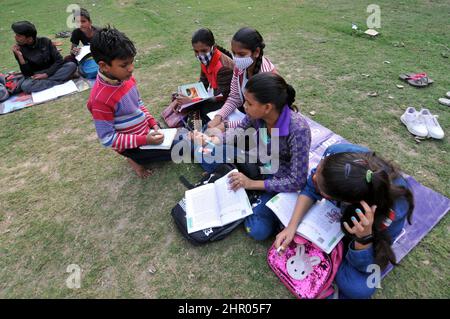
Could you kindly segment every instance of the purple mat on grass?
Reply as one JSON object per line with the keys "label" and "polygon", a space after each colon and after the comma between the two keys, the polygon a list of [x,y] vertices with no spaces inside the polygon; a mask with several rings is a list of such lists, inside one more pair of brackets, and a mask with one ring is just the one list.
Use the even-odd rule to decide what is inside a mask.
{"label": "purple mat on grass", "polygon": [[[397,258],[397,262],[401,261],[439,221],[450,210],[450,199],[422,185],[410,176],[405,176],[411,187],[414,195],[415,203],[415,207],[412,219],[412,226],[405,222],[405,226],[401,233],[394,242],[393,249]],[[310,168],[316,167],[322,155],[328,146],[339,143],[349,143],[345,139],[319,124],[306,117],[311,129],[312,139],[310,153]],[[394,268],[390,265],[383,273],[383,277]]]}

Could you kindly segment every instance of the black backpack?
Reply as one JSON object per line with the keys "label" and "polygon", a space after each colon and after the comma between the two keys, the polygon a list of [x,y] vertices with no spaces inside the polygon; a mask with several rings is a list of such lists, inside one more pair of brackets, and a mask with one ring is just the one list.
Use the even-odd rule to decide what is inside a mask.
{"label": "black backpack", "polygon": [[[214,227],[188,234],[187,227],[185,205],[185,197],[176,204],[176,206],[172,209],[171,214],[177,227],[183,236],[195,246],[223,239],[242,223],[244,219],[239,220],[221,227]],[[235,165],[226,163],[218,166],[216,170],[213,172],[204,176],[197,184],[191,184],[185,177],[181,176],[180,181],[189,189],[190,189],[214,182],[225,175],[232,170],[237,168]],[[251,205],[257,202],[261,192],[253,191],[246,191]]]}

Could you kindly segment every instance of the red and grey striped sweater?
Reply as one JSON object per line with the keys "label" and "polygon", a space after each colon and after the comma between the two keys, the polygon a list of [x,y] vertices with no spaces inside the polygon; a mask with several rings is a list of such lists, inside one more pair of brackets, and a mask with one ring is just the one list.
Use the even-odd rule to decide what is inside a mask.
{"label": "red and grey striped sweater", "polygon": [[90,95],[87,106],[93,117],[97,134],[102,144],[106,147],[110,147],[119,152],[123,152],[126,149],[136,148],[146,144],[146,137],[151,128],[158,124],[143,104],[138,92],[135,79],[132,77],[128,80],[120,82],[110,80],[99,73]]}

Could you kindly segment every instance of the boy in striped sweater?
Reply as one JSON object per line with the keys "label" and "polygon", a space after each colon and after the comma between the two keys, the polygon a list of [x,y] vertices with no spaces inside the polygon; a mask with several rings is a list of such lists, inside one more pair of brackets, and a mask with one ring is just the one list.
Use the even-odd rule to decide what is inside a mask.
{"label": "boy in striped sweater", "polygon": [[[171,150],[141,150],[139,146],[149,144],[162,144],[164,136],[157,122],[143,104],[136,86],[136,82],[132,74],[134,67],[134,59],[136,52],[133,42],[122,33],[116,29],[109,26],[98,31],[94,36],[91,42],[91,52],[99,67],[99,72],[88,101],[87,106],[93,117],[98,136],[102,144],[113,149],[125,157],[138,176],[145,178],[151,175],[151,171],[143,166],[151,162],[169,160],[171,159]],[[151,128],[155,131],[150,133]]]}

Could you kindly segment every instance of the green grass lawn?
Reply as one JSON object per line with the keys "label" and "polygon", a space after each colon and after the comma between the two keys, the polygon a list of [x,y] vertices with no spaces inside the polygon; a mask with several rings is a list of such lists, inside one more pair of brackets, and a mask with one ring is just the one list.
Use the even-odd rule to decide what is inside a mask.
{"label": "green grass lawn", "polygon": [[[86,103],[89,92],[78,94],[0,117],[0,298],[293,298],[290,293],[269,269],[266,262],[266,252],[272,241],[256,242],[247,237],[241,227],[222,241],[194,248],[180,236],[170,215],[170,210],[183,195],[185,188],[177,181],[180,174],[196,181],[202,171],[194,164],[176,165],[172,163],[157,164],[154,176],[146,180],[138,179],[120,156],[100,146]],[[200,68],[191,50],[190,36],[198,27],[205,26],[212,29],[219,44],[229,49],[232,35],[241,27],[248,25],[260,31],[266,42],[265,53],[297,91],[297,104],[305,115],[315,110],[313,119],[354,143],[364,144],[400,165],[403,170],[428,187],[450,197],[449,146],[450,111],[436,101],[450,90],[449,60],[441,55],[450,45],[450,3],[446,0],[429,0],[375,1],[381,8],[381,37],[374,39],[351,35],[351,21],[363,28],[368,15],[365,8],[374,1],[326,0],[284,1],[190,1],[110,0],[106,1],[79,1],[89,10],[95,25],[112,24],[135,41],[138,51],[135,74],[142,97],[150,111],[158,117],[178,85],[197,80]],[[375,298],[446,298],[450,297],[449,218],[445,217],[382,283],[382,289],[377,291]],[[0,71],[18,70],[10,49],[14,42],[10,26],[13,21],[27,19],[35,23],[40,35],[53,37],[56,32],[66,30],[66,8],[72,1],[31,1],[3,0],[0,15]],[[417,143],[398,119],[409,104],[418,108],[425,106],[435,113],[447,134],[443,141],[428,140]],[[409,71],[426,72],[436,82],[430,87],[418,90],[398,80],[398,74]],[[82,269],[81,289],[72,290],[66,287],[66,266],[77,263]],[[69,39],[64,39],[63,55],[68,55]],[[378,97],[367,97],[370,91],[378,91]],[[405,89],[398,89],[395,84],[405,84]],[[152,274],[147,270],[152,267],[157,271]]]}

